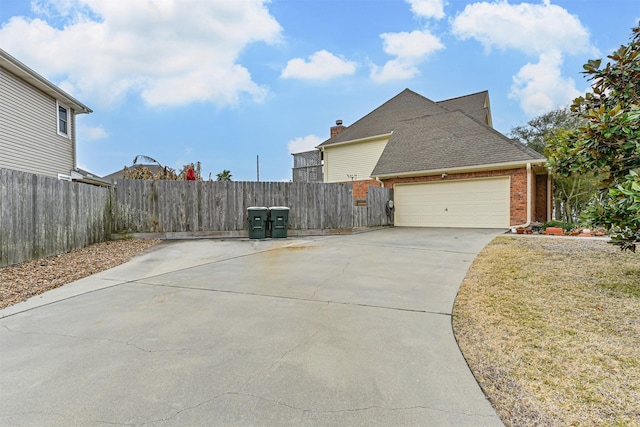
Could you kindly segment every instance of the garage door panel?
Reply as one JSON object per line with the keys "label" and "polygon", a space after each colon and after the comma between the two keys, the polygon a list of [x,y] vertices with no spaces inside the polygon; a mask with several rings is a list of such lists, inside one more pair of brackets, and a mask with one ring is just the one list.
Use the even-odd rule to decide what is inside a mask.
{"label": "garage door panel", "polygon": [[397,184],[393,193],[396,204],[395,225],[400,226],[460,227],[503,228],[509,227],[509,177],[493,179],[473,180],[412,184]]}

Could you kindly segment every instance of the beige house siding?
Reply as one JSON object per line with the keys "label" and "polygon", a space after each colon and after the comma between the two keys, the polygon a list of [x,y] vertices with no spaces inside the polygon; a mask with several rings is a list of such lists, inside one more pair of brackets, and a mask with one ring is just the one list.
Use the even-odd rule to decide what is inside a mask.
{"label": "beige house siding", "polygon": [[62,136],[57,133],[57,107],[56,100],[0,67],[0,168],[14,169],[47,176],[56,177],[60,174],[68,175],[75,166],[74,138],[75,134],[75,112],[63,102],[59,103],[69,109],[69,137]]}
{"label": "beige house siding", "polygon": [[325,182],[342,182],[354,180],[365,180],[370,179],[371,174],[383,151],[389,139],[389,134],[375,139],[368,139],[362,142],[354,142],[324,147],[324,166]]}

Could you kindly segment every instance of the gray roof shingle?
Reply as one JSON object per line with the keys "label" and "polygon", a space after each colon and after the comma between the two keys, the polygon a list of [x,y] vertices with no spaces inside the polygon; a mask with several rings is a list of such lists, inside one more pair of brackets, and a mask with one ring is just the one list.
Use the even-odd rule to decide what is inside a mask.
{"label": "gray roof shingle", "polygon": [[400,121],[430,114],[437,114],[448,111],[443,107],[432,101],[408,89],[406,89],[354,123],[335,136],[323,142],[320,146],[324,146],[374,136],[390,133]]}
{"label": "gray roof shingle", "polygon": [[371,175],[376,177],[444,169],[480,166],[494,164],[543,160],[543,156],[520,143],[506,137],[492,128],[485,125],[461,110],[434,115],[428,115],[407,120],[397,123],[392,135]]}
{"label": "gray roof shingle", "polygon": [[436,102],[438,105],[443,107],[450,111],[460,110],[464,112],[482,123],[487,125],[492,126],[491,114],[489,105],[488,94],[488,90],[476,93]]}
{"label": "gray roof shingle", "polygon": [[358,139],[390,133],[399,121],[428,115],[439,114],[446,111],[461,110],[483,123],[491,125],[491,116],[488,104],[488,91],[484,91],[437,102],[431,100],[408,89],[406,89],[354,123],[335,136],[323,142],[320,146],[325,146]]}

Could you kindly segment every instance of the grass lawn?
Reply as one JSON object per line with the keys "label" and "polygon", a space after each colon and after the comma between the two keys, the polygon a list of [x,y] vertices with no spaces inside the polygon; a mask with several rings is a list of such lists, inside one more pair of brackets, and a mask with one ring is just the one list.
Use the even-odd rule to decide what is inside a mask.
{"label": "grass lawn", "polygon": [[477,257],[462,285],[454,307],[453,324],[456,339],[474,375],[506,425],[521,426],[541,425],[584,426],[605,425],[640,426],[640,253],[623,252],[602,240],[537,237],[500,236],[489,244]]}

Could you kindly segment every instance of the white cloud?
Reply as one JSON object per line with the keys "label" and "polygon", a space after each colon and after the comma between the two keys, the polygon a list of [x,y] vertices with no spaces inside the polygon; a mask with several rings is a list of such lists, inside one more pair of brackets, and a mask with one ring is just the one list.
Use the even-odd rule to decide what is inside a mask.
{"label": "white cloud", "polygon": [[99,0],[39,0],[33,3],[34,9],[42,14],[43,19],[14,17],[0,29],[3,48],[51,79],[62,80],[66,88],[80,98],[90,97],[105,102],[117,101],[130,92],[138,93],[150,105],[177,105],[201,101],[224,105],[237,103],[243,93],[258,101],[264,97],[266,90],[254,82],[248,70],[236,61],[240,53],[248,44],[256,42],[275,43],[279,41],[282,28],[265,7],[266,0],[243,0],[239,1],[217,0],[162,0],[109,1]]}
{"label": "white cloud", "polygon": [[314,150],[316,146],[317,146],[325,140],[315,135],[308,135],[303,137],[299,137],[289,141],[288,145],[289,153],[297,153]]}
{"label": "white cloud", "polygon": [[566,106],[573,99],[580,95],[580,91],[576,89],[574,80],[570,78],[562,78],[560,67],[562,63],[561,54],[551,54],[542,54],[538,63],[524,65],[514,78],[509,97],[518,100],[524,112],[530,116],[540,115],[559,107]]}
{"label": "white cloud", "polygon": [[407,59],[411,58],[420,59],[429,54],[442,48],[443,46],[438,37],[435,36],[426,30],[420,31],[417,30],[410,33],[406,32],[392,33],[385,33],[380,36],[383,40],[383,49],[385,53]]}
{"label": "white cloud", "polygon": [[350,75],[355,73],[357,66],[355,62],[348,61],[325,50],[321,50],[310,56],[308,62],[300,58],[289,60],[287,64],[280,77],[287,78],[326,80],[343,75]]}
{"label": "white cloud", "polygon": [[541,4],[522,3],[515,5],[502,1],[493,3],[481,2],[467,5],[463,11],[455,17],[452,23],[452,29],[454,34],[465,40],[471,38],[478,40],[488,52],[493,47],[503,49],[514,49],[529,53],[538,54],[552,50],[574,54],[587,53],[596,53],[595,48],[590,45],[588,31],[581,23],[577,16],[571,14],[560,6],[550,4],[547,0]]}
{"label": "white cloud", "polygon": [[407,80],[412,78],[419,74],[419,69],[410,62],[406,62],[399,59],[395,59],[386,62],[384,66],[380,67],[372,64],[371,75],[372,80],[378,83],[394,80]]}
{"label": "white cloud", "polygon": [[444,0],[407,0],[405,1],[411,5],[411,10],[413,14],[419,17],[430,18],[442,19],[444,16]]}
{"label": "white cloud", "polygon": [[598,55],[597,49],[591,45],[589,33],[576,16],[559,6],[550,4],[550,0],[544,0],[539,4],[522,3],[513,5],[505,1],[490,2],[481,2],[470,4],[452,21],[452,32],[462,39],[474,39],[480,42],[488,53],[494,48],[505,50],[513,49],[538,58],[538,63],[529,63],[522,67],[514,78],[509,97],[518,100],[523,111],[531,116],[543,114],[555,108],[566,105],[579,94],[573,79],[562,77],[563,57],[567,55],[585,54]]}
{"label": "white cloud", "polygon": [[97,126],[93,126],[79,125],[77,131],[77,135],[84,139],[93,141],[94,140],[98,140],[103,139],[108,137],[108,133],[103,127]]}
{"label": "white cloud", "polygon": [[391,80],[409,79],[414,77],[420,73],[417,66],[422,61],[430,54],[444,48],[439,38],[435,36],[427,30],[416,30],[410,33],[406,32],[392,33],[384,33],[379,36],[383,39],[383,48],[384,52],[390,55],[396,56],[396,58],[388,61],[383,67],[372,65],[371,74],[371,78],[375,81],[379,83]]}

